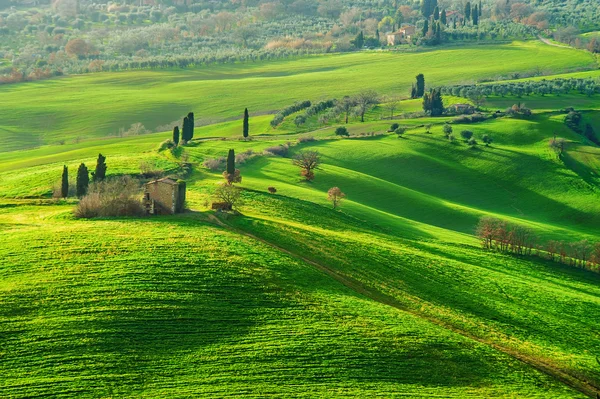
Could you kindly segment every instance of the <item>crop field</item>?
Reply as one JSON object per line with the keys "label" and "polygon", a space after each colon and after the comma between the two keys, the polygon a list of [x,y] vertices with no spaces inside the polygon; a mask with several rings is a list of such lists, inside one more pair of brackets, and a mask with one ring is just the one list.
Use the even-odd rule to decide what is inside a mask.
{"label": "crop field", "polygon": [[147,70],[117,73],[102,73],[0,87],[0,150],[5,151],[117,134],[121,128],[127,129],[133,123],[141,123],[150,129],[177,121],[191,110],[195,110],[197,121],[213,122],[242,115],[244,108],[248,107],[252,113],[262,113],[277,110],[298,100],[317,100],[357,93],[357,87],[368,87],[383,94],[406,97],[416,74],[426,72],[429,86],[468,82],[535,71],[541,64],[557,73],[585,69],[594,69],[597,63],[590,54],[582,51],[548,46],[537,42],[516,42],[504,45],[487,45],[403,54],[388,52],[372,52],[338,55],[330,55],[257,64],[243,64],[184,70],[160,71]]}
{"label": "crop field", "polygon": [[[394,121],[388,119],[386,103],[370,108],[363,123],[353,114],[347,127],[350,137],[335,136],[341,118],[322,124],[314,117],[298,128],[291,114],[275,129],[271,127],[272,113],[299,100],[321,100],[357,93],[357,87],[370,87],[390,99],[405,96],[417,73],[425,73],[428,84],[469,82],[533,70],[542,60],[557,73],[592,67],[595,61],[585,52],[528,42],[401,54],[369,52],[187,70],[104,73],[0,87],[0,397],[24,399],[35,397],[77,398],[316,397],[586,398],[600,393],[600,273],[554,262],[540,256],[504,254],[483,250],[474,234],[479,218],[488,215],[531,228],[542,244],[549,240],[597,242],[600,235],[600,149],[565,125],[563,108],[573,106],[600,132],[598,99],[581,95],[488,98],[483,108],[489,112],[523,102],[534,111],[531,118],[502,116],[467,125],[450,117],[410,116],[421,110],[422,100],[400,100]],[[173,216],[76,219],[72,212],[78,200],[50,198],[66,164],[73,185],[78,164],[93,166],[99,153],[107,156],[108,176],[139,175],[146,166],[187,180],[187,212]],[[214,188],[223,181],[222,169],[209,171],[204,161],[226,156],[229,149],[248,158],[236,165],[243,177],[241,215],[211,211]],[[172,150],[159,150],[171,132],[115,137],[116,130],[138,121],[152,128],[178,119],[193,110],[198,122],[192,142]],[[322,162],[311,183],[303,180],[291,159],[302,150],[318,150]],[[339,209],[333,209],[326,192],[337,185],[347,196]],[[241,111],[250,107],[250,140],[241,139]],[[547,145],[555,135],[566,142],[561,157]],[[402,138],[388,131],[393,121],[407,128]],[[471,148],[459,133],[470,130],[479,144]],[[443,126],[450,121],[455,141],[444,137]],[[275,155],[268,151],[276,146],[289,148],[287,154]],[[445,96],[446,105],[470,100]],[[482,144],[484,134],[494,138],[490,146]]]}

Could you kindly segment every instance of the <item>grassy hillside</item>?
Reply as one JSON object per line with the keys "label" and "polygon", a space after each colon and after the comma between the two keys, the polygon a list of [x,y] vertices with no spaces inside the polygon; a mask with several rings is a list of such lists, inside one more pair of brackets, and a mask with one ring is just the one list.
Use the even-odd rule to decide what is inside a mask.
{"label": "grassy hillside", "polygon": [[355,93],[366,86],[385,94],[406,96],[417,73],[426,73],[429,85],[471,82],[480,79],[533,71],[541,65],[556,72],[595,67],[595,61],[587,52],[553,47],[536,42],[517,42],[512,44],[465,47],[405,54],[389,52],[367,52],[339,55],[331,55],[256,64],[224,65],[216,67],[167,71],[142,71],[97,74],[0,87],[0,152],[59,142],[118,134],[120,128],[128,128],[131,124],[140,122],[150,129],[179,120],[189,111],[195,111],[197,121],[211,121],[240,116],[246,106],[253,113],[277,110],[298,100],[338,97]]}

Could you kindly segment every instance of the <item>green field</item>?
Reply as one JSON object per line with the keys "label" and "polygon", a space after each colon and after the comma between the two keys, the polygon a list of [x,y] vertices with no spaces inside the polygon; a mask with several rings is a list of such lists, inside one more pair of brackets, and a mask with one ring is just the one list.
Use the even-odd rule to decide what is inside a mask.
{"label": "green field", "polygon": [[[114,398],[319,397],[585,398],[600,394],[600,274],[530,256],[512,256],[482,250],[473,232],[480,216],[490,215],[532,228],[541,240],[597,241],[600,234],[600,149],[566,127],[560,109],[570,104],[585,111],[584,118],[596,127],[600,118],[595,96],[534,97],[524,101],[535,111],[530,119],[503,117],[469,125],[452,124],[456,142],[445,139],[441,128],[452,117],[396,119],[408,129],[403,138],[386,132],[392,121],[381,119],[385,106],[371,108],[364,123],[352,116],[347,139],[334,136],[339,121],[295,127],[292,114],[275,130],[269,126],[272,115],[251,116],[251,141],[240,140],[241,120],[228,120],[249,104],[257,114],[278,109],[296,100],[330,98],[372,87],[385,95],[404,94],[418,71],[440,83],[459,83],[534,68],[541,59],[557,72],[591,65],[591,57],[583,52],[529,43],[408,54],[364,53],[194,70],[100,74],[0,87],[0,127],[13,132],[0,134],[5,151],[0,152],[0,376],[0,397]],[[186,178],[188,212],[174,216],[77,220],[72,212],[77,200],[51,200],[52,187],[66,164],[72,176],[80,162],[92,167],[99,152],[107,156],[108,175],[139,174],[141,162],[150,162],[166,174],[178,175],[182,161],[192,165]],[[213,189],[223,180],[220,172],[203,168],[204,160],[224,156],[231,147],[239,154],[250,149],[256,155],[240,165],[244,202],[239,217],[210,211]],[[170,133],[108,138],[113,129],[138,121],[149,127],[176,119],[192,108],[200,120],[220,122],[197,128],[193,143],[174,152],[157,150]],[[323,162],[313,182],[303,182],[290,157],[302,149],[319,150]],[[336,185],[348,195],[340,210],[332,210],[326,192]],[[559,158],[547,145],[553,134],[566,140],[565,154]],[[490,110],[510,106],[520,99],[491,97],[485,105]],[[265,148],[288,143],[291,151],[285,157],[263,154]],[[420,100],[401,101],[398,113],[419,112]],[[471,130],[480,144],[471,149],[459,136],[462,130]],[[485,133],[495,139],[489,148],[480,142]],[[299,145],[297,139],[307,135],[317,139]],[[472,64],[474,52],[481,52],[481,63]],[[445,104],[467,100],[448,97]],[[399,63],[408,66],[395,76]]]}
{"label": "green field", "polygon": [[445,84],[470,83],[481,79],[534,71],[541,65],[558,73],[597,67],[591,54],[582,51],[553,47],[537,42],[517,42],[512,44],[478,46],[403,54],[388,52],[370,52],[324,56],[256,64],[225,65],[207,68],[165,71],[148,70],[127,72],[94,74],[0,87],[0,152],[93,137],[103,137],[117,134],[121,128],[127,129],[131,124],[140,122],[150,129],[179,120],[192,109],[196,113],[196,122],[213,122],[242,115],[245,106],[253,113],[275,111],[298,100],[317,100],[357,93],[364,86],[385,94],[406,97],[417,73],[427,72],[427,83],[432,86]]}

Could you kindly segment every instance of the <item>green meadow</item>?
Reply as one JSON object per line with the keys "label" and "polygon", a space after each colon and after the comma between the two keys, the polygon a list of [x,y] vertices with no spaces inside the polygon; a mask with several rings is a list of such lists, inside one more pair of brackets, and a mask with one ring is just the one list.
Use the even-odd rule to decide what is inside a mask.
{"label": "green meadow", "polygon": [[[600,119],[596,97],[580,95],[487,99],[486,110],[502,109],[522,100],[535,111],[531,118],[504,117],[471,124],[451,124],[456,141],[445,139],[442,128],[453,117],[405,117],[420,110],[421,100],[401,100],[394,121],[408,129],[401,139],[390,132],[385,104],[370,109],[364,123],[351,116],[348,139],[334,136],[339,119],[322,126],[313,119],[297,128],[292,114],[273,130],[269,113],[304,98],[316,101],[373,88],[383,95],[404,97],[416,74],[422,71],[431,84],[470,82],[531,70],[542,61],[557,74],[595,65],[587,53],[531,42],[404,54],[369,52],[200,69],[97,74],[0,87],[0,259],[0,398],[54,397],[61,398],[321,397],[582,398],[600,394],[600,274],[533,256],[513,256],[483,250],[473,232],[482,215],[499,218],[531,228],[541,240],[597,241],[600,234],[600,148],[565,126],[562,108],[574,105],[594,127]],[[92,168],[99,152],[107,157],[108,176],[139,175],[143,162],[187,181],[187,212],[178,215],[136,218],[75,219],[73,212],[77,199],[53,200],[52,190],[66,164],[72,177],[82,161]],[[241,216],[210,211],[214,188],[223,181],[221,172],[204,168],[204,161],[225,156],[232,147],[239,154],[251,150],[252,157],[237,165],[243,176]],[[205,124],[196,128],[194,141],[173,151],[158,149],[170,132],[114,138],[115,129],[140,121],[150,128],[175,120],[192,109]],[[303,181],[291,158],[301,150],[318,150],[322,161],[313,182]],[[240,113],[246,105],[257,114],[250,117],[250,140],[242,140]],[[340,208],[333,210],[326,191],[337,185],[347,196]],[[560,158],[547,144],[555,134],[567,142]],[[462,130],[471,130],[479,144],[472,149],[459,137]],[[289,154],[277,157],[264,151],[277,145],[289,145]],[[490,147],[482,144],[483,134],[494,138]],[[445,105],[468,100],[448,97]],[[182,164],[191,164],[191,171],[183,176]]]}

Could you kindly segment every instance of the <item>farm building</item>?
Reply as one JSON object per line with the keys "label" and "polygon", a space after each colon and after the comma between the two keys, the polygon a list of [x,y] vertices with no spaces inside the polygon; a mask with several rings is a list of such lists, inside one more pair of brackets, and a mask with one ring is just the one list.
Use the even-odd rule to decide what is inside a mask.
{"label": "farm building", "polygon": [[476,110],[474,106],[470,104],[452,104],[446,108],[447,112],[458,115],[467,114],[473,114]]}
{"label": "farm building", "polygon": [[415,34],[417,28],[413,25],[405,25],[396,31],[387,35],[387,39],[388,45],[392,46],[396,45],[410,41]]}
{"label": "farm building", "polygon": [[144,197],[144,204],[148,214],[173,214],[182,212],[184,208],[186,193],[186,184],[182,181],[177,181],[170,178],[164,178],[146,183]]}

